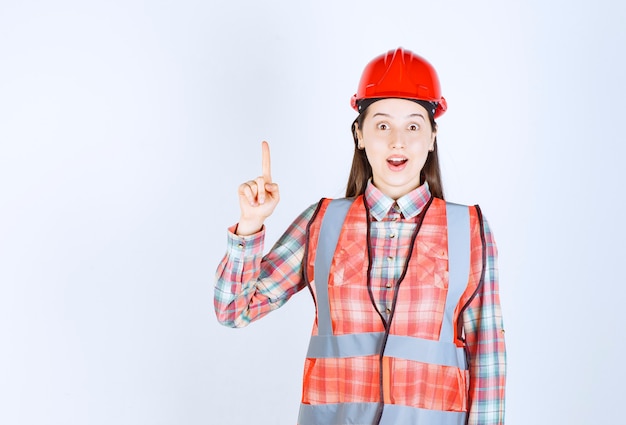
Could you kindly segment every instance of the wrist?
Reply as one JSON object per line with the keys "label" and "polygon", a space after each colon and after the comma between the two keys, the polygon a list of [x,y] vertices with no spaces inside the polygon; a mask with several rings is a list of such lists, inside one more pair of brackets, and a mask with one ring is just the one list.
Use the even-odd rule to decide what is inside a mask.
{"label": "wrist", "polygon": [[235,230],[235,234],[242,236],[249,236],[258,233],[263,227],[263,222],[253,221],[241,219],[237,225]]}

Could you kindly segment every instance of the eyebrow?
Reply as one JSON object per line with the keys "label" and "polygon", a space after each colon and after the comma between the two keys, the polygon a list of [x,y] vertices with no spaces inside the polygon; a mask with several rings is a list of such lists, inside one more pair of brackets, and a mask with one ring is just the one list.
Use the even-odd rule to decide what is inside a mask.
{"label": "eyebrow", "polygon": [[[408,118],[419,117],[425,120],[425,118],[423,114],[419,113],[414,113],[407,116],[405,117]],[[381,112],[378,112],[374,114],[373,113],[372,117],[380,116],[387,117],[391,118],[392,116],[389,114]]]}

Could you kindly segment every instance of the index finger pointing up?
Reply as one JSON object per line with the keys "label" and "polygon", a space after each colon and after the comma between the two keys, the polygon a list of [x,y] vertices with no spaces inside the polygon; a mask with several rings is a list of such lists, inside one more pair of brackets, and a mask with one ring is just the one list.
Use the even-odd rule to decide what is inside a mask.
{"label": "index finger pointing up", "polygon": [[272,183],[271,174],[271,169],[270,152],[269,145],[266,141],[262,141],[262,175],[266,183]]}

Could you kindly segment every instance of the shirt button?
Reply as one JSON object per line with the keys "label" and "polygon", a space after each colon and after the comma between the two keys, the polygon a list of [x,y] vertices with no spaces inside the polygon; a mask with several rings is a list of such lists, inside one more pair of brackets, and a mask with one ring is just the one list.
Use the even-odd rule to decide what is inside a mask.
{"label": "shirt button", "polygon": [[393,256],[389,256],[386,258],[390,261],[392,261],[394,257]]}
{"label": "shirt button", "polygon": [[387,283],[386,286],[387,288],[391,288],[392,286],[392,284],[391,283]]}
{"label": "shirt button", "polygon": [[393,233],[392,232],[389,236],[389,238],[395,238],[396,235]]}
{"label": "shirt button", "polygon": [[390,308],[388,308],[384,311],[388,314],[392,313],[391,312]]}
{"label": "shirt button", "polygon": [[242,249],[244,248],[244,243],[241,243],[241,241],[238,245],[239,248]]}

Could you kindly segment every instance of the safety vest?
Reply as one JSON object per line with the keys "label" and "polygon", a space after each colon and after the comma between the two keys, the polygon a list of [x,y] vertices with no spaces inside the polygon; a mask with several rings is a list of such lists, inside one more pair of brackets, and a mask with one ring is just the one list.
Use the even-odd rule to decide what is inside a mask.
{"label": "safety vest", "polygon": [[305,363],[302,397],[298,425],[393,424],[464,425],[467,419],[469,379],[468,365],[458,318],[478,287],[480,279],[469,265],[482,250],[478,209],[449,203],[434,198],[424,217],[408,261],[404,279],[396,287],[396,296],[390,324],[385,325],[371,299],[368,289],[368,220],[363,195],[354,199],[322,200],[307,230],[308,240],[305,257],[305,277],[316,305],[316,317]]}

